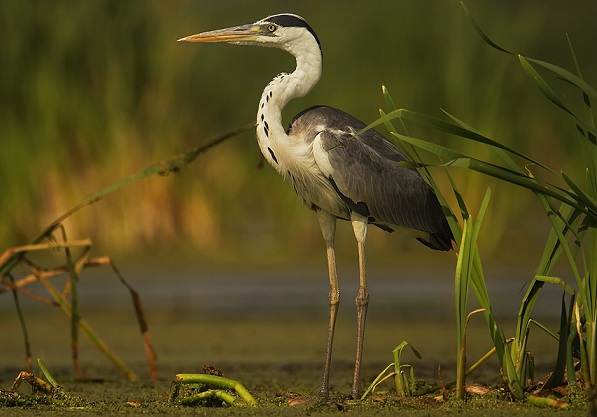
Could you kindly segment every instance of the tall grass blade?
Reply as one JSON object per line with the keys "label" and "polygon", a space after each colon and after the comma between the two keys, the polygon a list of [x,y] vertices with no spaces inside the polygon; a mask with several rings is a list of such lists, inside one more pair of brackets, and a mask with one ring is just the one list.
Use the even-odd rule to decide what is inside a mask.
{"label": "tall grass blade", "polygon": [[580,119],[563,101],[541,75],[537,72],[528,59],[521,55],[517,55],[523,69],[535,82],[541,91],[548,100],[574,118],[576,123],[586,132],[591,132],[595,137],[595,132]]}
{"label": "tall grass blade", "polygon": [[[590,148],[588,154],[588,168],[589,184],[593,194],[597,196],[597,160],[596,151],[592,148]],[[582,94],[583,101],[585,105],[590,126],[595,128],[595,116],[593,112],[589,95],[583,89]],[[577,73],[579,78],[584,82],[584,78],[574,49],[570,37],[566,33],[566,38],[571,56]],[[589,137],[590,141],[594,143],[597,139],[594,137]]]}
{"label": "tall grass blade", "polygon": [[41,358],[37,358],[37,364],[42,373],[47,381],[54,389],[59,388],[59,385],[53,376],[45,365],[45,364]]}
{"label": "tall grass blade", "polygon": [[554,230],[557,236],[563,251],[567,259],[577,284],[577,288],[582,288],[582,278],[577,266],[575,259],[564,233],[568,226],[561,227],[561,222],[558,222],[559,218],[553,214],[549,205],[544,196],[539,196],[539,199],[548,215],[548,218],[552,226],[552,230]]}
{"label": "tall grass blade", "polygon": [[[548,70],[554,74],[558,77],[574,85],[586,95],[597,99],[597,90],[590,85],[585,80],[569,71],[557,65],[544,61],[528,57],[525,57],[525,59]],[[576,58],[575,54],[573,58]]]}
{"label": "tall grass blade", "polygon": [[442,165],[470,169],[484,174],[531,190],[554,198],[571,206],[579,209],[588,214],[591,218],[597,221],[597,207],[589,206],[569,197],[567,193],[562,192],[555,188],[545,186],[538,183],[535,178],[527,176],[517,172],[464,155],[449,148],[421,139],[396,133],[392,135],[421,149],[425,150],[445,159],[450,160]]}
{"label": "tall grass blade", "polygon": [[[470,283],[474,265],[474,259],[477,252],[477,247],[476,242],[478,237],[481,224],[488,206],[491,194],[488,188],[482,201],[478,215],[479,219],[475,222],[471,216],[465,218],[455,273],[455,295],[456,315],[457,337],[457,359],[456,382],[456,395],[457,399],[463,399],[465,391],[464,386],[466,371],[466,326],[469,317],[467,313],[469,282]],[[482,309],[478,311],[486,311],[486,309]]]}
{"label": "tall grass blade", "polygon": [[456,198],[457,203],[459,207],[463,220],[468,219],[470,215],[469,211],[463,196],[462,195],[458,189],[452,177],[453,176],[448,175],[449,182],[451,186],[453,192]]}
{"label": "tall grass blade", "polygon": [[479,35],[487,44],[496,49],[500,51],[508,54],[513,55],[514,53],[499,45],[495,42],[484,32],[480,26],[473,17],[465,3],[462,1],[459,3],[462,8],[471,21],[475,29]]}
{"label": "tall grass blade", "polygon": [[[498,148],[496,153],[499,159],[501,159],[505,164],[507,169],[516,172],[521,172],[519,165],[513,159],[508,152],[505,152]],[[481,135],[481,133],[454,115],[443,109],[441,109],[442,113],[443,113],[455,123],[463,128]]]}
{"label": "tall grass blade", "polygon": [[537,165],[549,171],[554,171],[542,163],[524,154],[485,136],[474,130],[470,130],[456,124],[450,123],[435,117],[404,109],[397,109],[381,117],[367,126],[362,131],[368,130],[388,121],[398,118],[405,121],[425,127],[429,127],[451,135],[470,140],[504,150],[513,154],[527,161]]}
{"label": "tall grass blade", "polygon": [[465,219],[455,273],[455,295],[457,342],[456,387],[456,395],[458,399],[463,399],[464,395],[464,381],[466,365],[465,360],[465,327],[468,287],[469,280],[472,261],[472,252],[473,219],[470,217]]}
{"label": "tall grass blade", "polygon": [[589,206],[597,206],[597,201],[593,197],[583,190],[582,190],[580,186],[575,183],[568,175],[563,172],[561,174],[563,178],[566,183],[574,192],[578,196]]}

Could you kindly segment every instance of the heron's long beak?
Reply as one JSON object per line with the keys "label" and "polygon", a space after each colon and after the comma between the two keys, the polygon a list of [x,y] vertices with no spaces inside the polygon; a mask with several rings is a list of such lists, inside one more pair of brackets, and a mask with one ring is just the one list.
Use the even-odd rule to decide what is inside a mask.
{"label": "heron's long beak", "polygon": [[217,30],[199,33],[178,39],[179,42],[198,42],[205,43],[228,42],[235,42],[250,41],[254,40],[257,35],[261,34],[262,30],[261,25],[251,24],[243,25]]}

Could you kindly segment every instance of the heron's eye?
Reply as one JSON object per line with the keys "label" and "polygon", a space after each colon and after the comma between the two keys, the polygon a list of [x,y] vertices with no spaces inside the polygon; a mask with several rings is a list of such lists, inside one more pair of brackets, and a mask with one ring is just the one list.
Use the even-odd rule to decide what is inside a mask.
{"label": "heron's eye", "polygon": [[270,33],[272,33],[276,31],[277,27],[277,26],[273,24],[269,24],[267,28]]}

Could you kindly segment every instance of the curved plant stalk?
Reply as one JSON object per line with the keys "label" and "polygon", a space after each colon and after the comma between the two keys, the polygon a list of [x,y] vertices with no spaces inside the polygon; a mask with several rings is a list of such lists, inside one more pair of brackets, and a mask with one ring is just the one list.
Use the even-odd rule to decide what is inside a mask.
{"label": "curved plant stalk", "polygon": [[541,323],[533,319],[530,319],[528,323],[528,327],[530,330],[530,325],[532,324],[533,325],[544,332],[546,334],[550,336],[558,343],[560,339],[558,335]]}
{"label": "curved plant stalk", "polygon": [[394,367],[394,363],[391,362],[378,374],[371,384],[370,384],[361,397],[360,400],[366,399],[369,395],[373,393],[377,387],[379,385],[383,382],[388,379],[396,373],[392,372],[388,373],[389,370]]}
{"label": "curved plant stalk", "polygon": [[186,384],[202,384],[219,388],[234,390],[241,399],[247,404],[251,406],[257,406],[257,402],[248,390],[239,381],[215,375],[207,374],[177,374],[174,381],[170,401],[176,401],[180,391],[180,386]]}

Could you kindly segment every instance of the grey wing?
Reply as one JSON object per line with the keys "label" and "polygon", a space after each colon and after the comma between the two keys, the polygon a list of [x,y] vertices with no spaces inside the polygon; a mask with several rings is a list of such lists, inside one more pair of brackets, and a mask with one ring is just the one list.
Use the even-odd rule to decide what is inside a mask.
{"label": "grey wing", "polygon": [[419,239],[430,248],[441,250],[450,250],[452,235],[448,226],[440,205],[432,189],[415,170],[402,166],[398,163],[406,158],[395,147],[382,136],[372,131],[362,136],[354,135],[354,129],[343,130],[335,129],[326,129],[318,134],[313,143],[313,150],[316,163],[329,180],[336,191],[351,210],[369,218],[371,223],[399,225],[430,233],[428,241]]}

